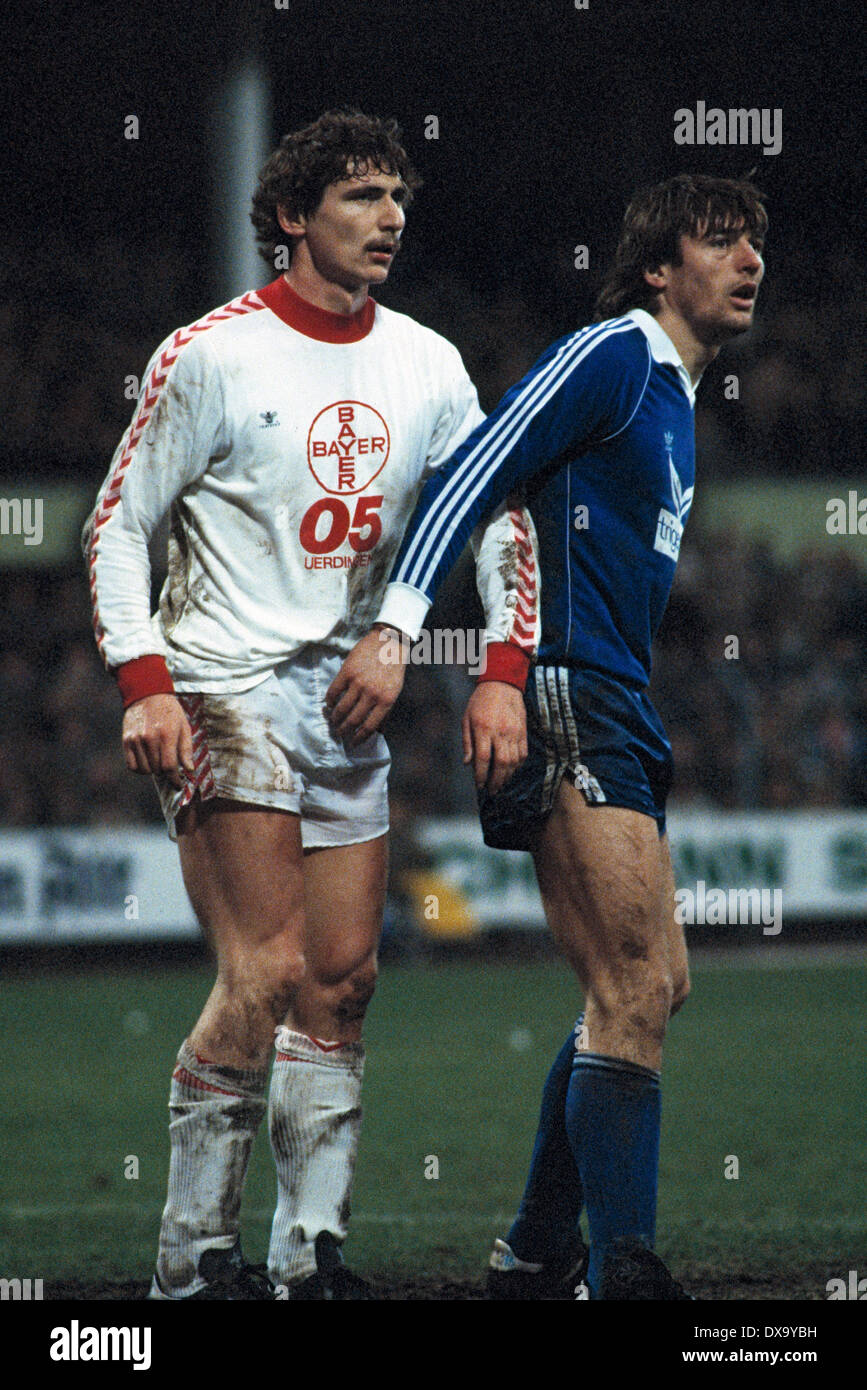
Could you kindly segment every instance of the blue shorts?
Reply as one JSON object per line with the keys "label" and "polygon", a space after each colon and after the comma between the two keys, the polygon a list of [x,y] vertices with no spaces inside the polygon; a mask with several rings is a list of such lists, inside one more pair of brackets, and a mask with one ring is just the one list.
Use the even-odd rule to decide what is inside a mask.
{"label": "blue shorts", "polygon": [[661,836],[665,830],[665,806],[673,775],[671,747],[647,693],[629,688],[602,673],[562,666],[538,665],[531,670],[525,694],[528,725],[529,756],[501,791],[494,796],[482,790],[478,798],[485,843],[496,848],[533,850],[540,831],[553,806],[562,779],[565,775],[591,806],[606,805],[629,808],[654,817]]}

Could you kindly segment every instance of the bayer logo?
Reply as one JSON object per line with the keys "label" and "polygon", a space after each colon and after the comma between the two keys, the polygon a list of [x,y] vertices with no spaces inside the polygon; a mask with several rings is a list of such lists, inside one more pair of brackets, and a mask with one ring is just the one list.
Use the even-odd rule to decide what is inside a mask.
{"label": "bayer logo", "polygon": [[332,404],[318,413],[309,429],[307,450],[309,467],[320,484],[328,493],[349,494],[363,491],[383,468],[388,459],[390,440],[388,428],[383,418],[375,408],[357,401],[343,401]]}

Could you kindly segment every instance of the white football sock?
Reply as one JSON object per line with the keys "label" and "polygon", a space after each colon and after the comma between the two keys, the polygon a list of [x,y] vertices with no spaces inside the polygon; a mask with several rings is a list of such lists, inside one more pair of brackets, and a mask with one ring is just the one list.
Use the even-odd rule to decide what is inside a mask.
{"label": "white football sock", "polygon": [[179,1052],[170,1090],[170,1162],[167,1200],[162,1219],[156,1275],[164,1292],[180,1298],[196,1292],[206,1284],[197,1271],[201,1255],[208,1249],[233,1247],[239,1238],[241,1195],[253,1142],[265,1110],[266,1071],[236,1069],[204,1060],[185,1041]]}
{"label": "white football sock", "polygon": [[281,1285],[299,1281],[315,1272],[314,1242],[319,1231],[328,1230],[342,1243],[347,1232],[350,1209],[350,1197],[361,1125],[361,1093],[364,1053],[362,1043],[326,1043],[282,1027],[276,1030],[277,1048],[269,1095],[269,1131],[278,1175],[278,1202],[272,1227],[268,1263],[271,1280]]}

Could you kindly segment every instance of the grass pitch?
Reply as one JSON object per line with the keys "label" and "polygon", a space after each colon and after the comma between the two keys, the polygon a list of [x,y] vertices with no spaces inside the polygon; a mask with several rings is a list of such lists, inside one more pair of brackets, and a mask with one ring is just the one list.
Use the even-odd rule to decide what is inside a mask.
{"label": "grass pitch", "polygon": [[[681,1281],[704,1298],[826,1299],[826,1282],[866,1266],[867,1238],[863,1025],[867,964],[862,958],[781,968],[697,963],[692,999],[670,1028],[664,1077],[658,1249]],[[347,1258],[388,1297],[479,1298],[492,1238],[505,1233],[522,1190],[544,1077],[576,1014],[578,1001],[569,973],[556,962],[516,964],[488,960],[385,969],[369,1018],[364,1130]],[[44,1279],[47,1296],[129,1297],[143,1293],[151,1273],[167,1171],[166,1090],[177,1049],[210,989],[210,969],[174,967],[18,976],[7,981],[0,998],[3,1161],[0,1176],[0,1275]],[[264,1126],[255,1149],[245,1196],[243,1232],[247,1258],[264,1259],[275,1185]]]}

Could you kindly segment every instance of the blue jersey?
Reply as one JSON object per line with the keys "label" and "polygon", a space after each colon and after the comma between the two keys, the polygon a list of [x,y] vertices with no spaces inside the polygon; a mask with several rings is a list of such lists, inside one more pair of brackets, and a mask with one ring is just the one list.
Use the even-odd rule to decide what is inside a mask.
{"label": "blue jersey", "polygon": [[524,494],[538,533],[542,618],[539,662],[597,669],[632,687],[645,688],[650,678],[651,646],[669,595],[694,486],[694,390],[672,341],[647,312],[633,309],[628,315],[588,327],[555,343],[425,485],[399,551],[380,619],[410,629],[431,601],[477,523],[511,492]]}

